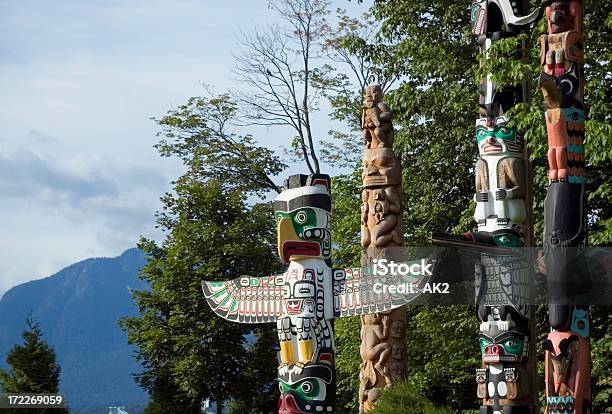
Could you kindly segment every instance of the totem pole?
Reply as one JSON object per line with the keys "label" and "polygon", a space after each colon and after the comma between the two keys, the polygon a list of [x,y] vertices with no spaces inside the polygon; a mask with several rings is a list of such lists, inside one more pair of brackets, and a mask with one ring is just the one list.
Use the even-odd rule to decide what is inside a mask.
{"label": "totem pole", "polygon": [[[285,183],[286,190],[280,193],[274,202],[278,241],[278,255],[290,266],[284,274],[265,277],[242,276],[233,280],[218,282],[203,282],[202,286],[207,302],[216,314],[228,320],[243,323],[276,323],[280,344],[278,378],[280,391],[279,414],[334,413],[336,384],[334,340],[332,319],[339,317],[389,311],[414,299],[417,295],[391,295],[386,292],[376,293],[375,284],[397,285],[414,280],[395,275],[380,276],[372,273],[372,268],[331,269],[331,251],[332,245],[330,179],[326,174],[292,175]],[[387,323],[391,336],[400,334],[398,326],[389,323],[389,316],[376,316]],[[390,346],[386,353],[379,352],[378,363],[384,362],[387,354],[396,352]]]}
{"label": "totem pole", "polygon": [[[388,105],[383,102],[383,93],[380,85],[371,85],[366,88],[364,105],[362,115],[362,128],[365,145],[363,160],[364,165],[361,216],[361,243],[363,250],[361,260],[361,267],[370,266],[375,260],[382,259],[397,262],[404,261],[401,192],[401,171],[400,162],[393,150],[394,133],[391,121],[393,114]],[[361,344],[360,351],[362,359],[359,391],[360,413],[371,409],[383,388],[389,385],[393,379],[405,377],[405,309],[401,307],[387,312],[361,316]]]}
{"label": "totem pole", "polygon": [[[476,285],[478,297],[478,316],[481,322],[478,336],[482,357],[482,367],[476,371],[477,393],[482,402],[480,410],[481,414],[538,414],[535,348],[535,325],[533,308],[529,306],[533,288],[532,257],[524,252],[506,254],[481,253],[481,265],[476,267]],[[509,125],[511,120],[506,114],[512,106],[527,99],[527,82],[499,89],[489,74],[479,85],[481,115],[477,121],[475,137],[480,157],[476,165],[475,219],[477,223],[477,232],[472,236],[477,243],[516,248],[532,245],[531,190],[530,165],[522,133]],[[478,39],[484,60],[493,42],[525,32],[530,24],[540,16],[539,8],[529,14],[529,0],[480,0],[472,4],[473,33]],[[520,53],[523,46],[517,44]]]}
{"label": "totem pole", "polygon": [[580,0],[543,1],[546,13],[548,33],[541,36],[541,57],[542,71],[539,83],[544,99],[548,140],[549,187],[545,199],[544,253],[549,296],[549,319],[552,329],[544,343],[547,414],[591,414],[589,319],[587,307],[567,302],[563,296],[587,284],[583,266],[579,266],[587,240],[585,215],[584,124],[585,119],[584,96],[584,43],[582,29],[582,5]]}
{"label": "totem pole", "polygon": [[[482,401],[480,414],[537,414],[537,399],[533,309],[529,305],[533,287],[531,259],[520,247],[529,246],[532,240],[530,178],[530,166],[522,133],[511,126],[511,119],[507,114],[508,110],[527,98],[526,82],[500,89],[489,74],[479,85],[480,116],[476,122],[475,138],[479,153],[475,174],[475,218],[478,230],[461,235],[433,234],[433,243],[443,245],[464,246],[481,249],[480,259],[475,268],[477,315],[481,322],[478,335],[482,358],[482,367],[476,370],[477,394]],[[515,37],[526,30],[529,24],[539,17],[540,9],[528,14],[529,0],[476,0],[471,7],[472,32],[477,38],[485,61],[493,43],[503,38]],[[517,43],[518,53],[523,48]]]}

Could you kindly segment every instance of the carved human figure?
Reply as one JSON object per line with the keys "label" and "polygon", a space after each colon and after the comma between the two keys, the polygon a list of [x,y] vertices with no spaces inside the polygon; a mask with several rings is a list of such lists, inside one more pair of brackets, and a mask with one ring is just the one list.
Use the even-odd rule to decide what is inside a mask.
{"label": "carved human figure", "polygon": [[389,356],[391,351],[391,345],[383,340],[388,339],[389,329],[389,318],[386,314],[378,314],[361,315],[362,324],[361,331],[361,342],[360,353],[363,360],[371,363],[375,369],[382,373],[384,364]]}
{"label": "carved human figure", "polygon": [[392,344],[392,348],[391,357],[394,359],[403,359],[404,357],[404,348],[403,344],[397,342]]}
{"label": "carved human figure", "polygon": [[399,216],[401,213],[400,187],[390,186],[388,187],[372,189],[370,193],[372,197],[368,201],[370,214],[373,216],[374,224],[372,230],[372,245],[379,248],[387,245],[392,241],[398,245],[402,243],[401,227],[399,221]]}
{"label": "carved human figure", "polygon": [[368,85],[365,91],[365,98],[362,116],[362,128],[364,139],[366,143],[366,148],[371,148],[392,147],[394,136],[393,127],[391,121],[393,114],[391,109],[386,103],[382,102],[383,94],[381,87],[378,85]]}
{"label": "carved human figure", "polygon": [[480,157],[476,165],[475,195],[476,207],[474,217],[478,224],[478,231],[491,233],[497,244],[516,247],[522,245],[522,236],[520,232],[523,223],[526,219],[526,209],[525,198],[527,194],[523,150],[523,140],[521,136],[515,129],[508,126],[509,119],[505,117],[497,117],[492,125],[486,118],[478,118],[475,136],[478,145]]}
{"label": "carved human figure", "polygon": [[392,346],[387,341],[389,333],[389,316],[385,314],[377,314],[361,315],[361,342],[360,351],[362,362],[360,377],[360,388],[359,392],[360,400],[360,411],[368,410],[373,405],[379,394],[376,390],[388,382],[385,373],[385,365],[392,351]]}
{"label": "carved human figure", "polygon": [[405,334],[405,324],[400,320],[395,320],[391,322],[390,329],[390,334],[392,338],[399,339],[403,339]]}
{"label": "carved human figure", "polygon": [[578,1],[552,1],[546,8],[549,33],[541,36],[541,62],[543,70],[539,82],[546,107],[546,121],[548,133],[548,144],[549,180],[554,181],[568,181],[572,183],[582,183],[584,179],[584,122],[585,118],[583,101],[584,97],[584,85],[582,72],[584,63],[584,41],[582,31],[582,10]]}

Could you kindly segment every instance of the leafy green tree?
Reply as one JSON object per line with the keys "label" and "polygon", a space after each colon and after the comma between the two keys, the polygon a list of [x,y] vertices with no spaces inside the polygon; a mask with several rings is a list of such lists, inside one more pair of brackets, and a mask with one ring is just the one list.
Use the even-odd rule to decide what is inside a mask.
{"label": "leafy green tree", "polygon": [[[56,362],[56,356],[52,347],[43,340],[43,333],[38,322],[29,316],[27,322],[28,329],[22,333],[24,343],[15,345],[7,356],[7,362],[10,367],[10,371],[0,369],[0,389],[7,393],[48,393],[55,394],[59,393],[61,367]],[[28,409],[10,410],[6,412],[41,414],[46,413],[67,413],[67,409]]]}
{"label": "leafy green tree", "polygon": [[275,376],[276,358],[271,341],[276,335],[273,325],[251,326],[229,322],[215,316],[204,299],[200,285],[202,280],[226,280],[243,274],[264,275],[276,272],[280,264],[275,252],[275,223],[271,206],[267,203],[247,204],[247,196],[277,189],[270,176],[285,167],[270,150],[257,146],[251,136],[239,136],[226,130],[234,115],[234,106],[228,95],[195,98],[158,121],[163,129],[163,138],[158,147],[163,155],[181,157],[188,171],[174,183],[174,191],[163,196],[163,208],[158,214],[157,223],[167,234],[160,247],[152,240],[141,239],[140,246],[148,255],[148,262],[140,276],[149,283],[150,289],[133,293],[141,315],[120,321],[128,334],[129,342],[138,346],[138,356],[143,364],[143,372],[136,377],[139,384],[150,392],[152,400],[147,412],[173,412],[198,413],[202,402],[209,398],[217,403],[219,413],[224,401],[233,399],[248,407],[249,412],[269,412],[276,403],[274,380]]}
{"label": "leafy green tree", "polygon": [[[527,78],[531,92],[529,104],[517,106],[514,111],[516,125],[525,133],[534,169],[534,194],[535,242],[541,243],[544,195],[546,184],[546,131],[537,80],[540,71],[538,38],[544,30],[544,21],[540,21],[530,35],[522,38],[529,50],[519,61],[513,59],[517,40],[509,39],[495,43],[486,65],[480,66],[476,40],[470,34],[469,3],[446,0],[391,0],[375,3],[371,10],[377,26],[378,49],[362,39],[359,24],[350,25],[340,42],[353,57],[363,57],[384,72],[390,68],[399,79],[386,98],[394,110],[396,134],[395,149],[402,161],[404,219],[407,245],[427,245],[431,232],[444,231],[459,233],[473,229],[474,167],[478,151],[473,139],[475,119],[478,113],[477,82],[486,73],[495,73],[494,79],[500,86]],[[414,389],[458,411],[475,407],[476,402],[472,372],[479,362],[475,335],[477,327],[473,306],[408,308],[409,382]],[[612,241],[610,216],[612,157],[612,107],[608,104],[612,90],[612,47],[612,1],[584,0],[585,30],[587,40],[586,103],[589,108],[586,139],[589,240],[590,245],[606,245]],[[603,411],[612,394],[609,375],[601,366],[610,366],[609,331],[605,323],[598,323],[610,315],[610,307],[594,307],[593,312],[592,340],[594,363],[594,410]],[[339,396],[349,413],[356,405],[355,358],[359,358],[357,349],[353,346],[359,335],[348,327],[356,322],[338,321],[337,344],[348,344],[349,350],[339,346]],[[333,224],[337,256],[348,264],[354,251],[359,211],[357,207],[351,212],[345,206],[359,204],[357,199],[338,199],[349,193],[347,185],[344,190],[334,192],[334,203],[343,214],[339,222]],[[330,96],[335,116],[343,117],[347,124],[354,125],[356,114],[347,93],[342,90]],[[539,331],[543,336],[548,329],[545,306],[538,313]],[[355,177],[349,175],[334,179],[343,183],[355,182]],[[336,228],[343,236],[336,237]]]}

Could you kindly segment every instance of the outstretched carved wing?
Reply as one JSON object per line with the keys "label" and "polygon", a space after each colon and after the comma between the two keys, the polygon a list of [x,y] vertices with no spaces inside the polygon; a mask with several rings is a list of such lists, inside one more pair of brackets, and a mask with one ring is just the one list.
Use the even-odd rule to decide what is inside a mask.
{"label": "outstretched carved wing", "polygon": [[[202,288],[208,304],[217,315],[228,320],[241,323],[265,323],[274,322],[282,313],[282,275],[256,278],[258,277],[241,276],[232,280],[215,282],[203,281]],[[279,276],[281,279],[276,283]]]}
{"label": "outstretched carved wing", "polygon": [[[420,288],[429,278],[421,277],[394,275],[387,275],[383,276],[374,274],[371,267],[364,268],[342,269],[334,270],[334,311],[335,317],[341,317],[383,312],[388,311],[411,302],[418,297],[420,292],[410,292],[410,284],[416,289]],[[404,291],[400,293],[390,293],[388,287],[396,287],[403,286]]]}

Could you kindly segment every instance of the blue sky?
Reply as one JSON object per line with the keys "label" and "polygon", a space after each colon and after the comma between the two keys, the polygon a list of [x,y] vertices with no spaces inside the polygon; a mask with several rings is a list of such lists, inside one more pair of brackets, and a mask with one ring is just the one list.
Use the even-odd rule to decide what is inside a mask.
{"label": "blue sky", "polygon": [[[154,227],[154,213],[160,206],[159,197],[171,188],[169,182],[181,174],[181,166],[175,161],[160,158],[155,149],[157,127],[150,117],[163,115],[167,110],[182,103],[190,96],[201,94],[201,82],[213,85],[218,92],[233,87],[231,71],[238,33],[275,20],[275,16],[266,8],[267,1],[226,0],[222,2],[206,0],[46,1],[5,0],[0,5],[0,91],[2,110],[0,114],[0,294],[16,284],[49,275],[74,262],[91,256],[114,256],[135,245],[140,236],[160,238]],[[291,130],[258,128],[251,132],[266,146],[277,149],[289,142]],[[343,0],[335,0],[331,8],[343,7],[356,16],[367,7]],[[315,118],[319,139],[333,126],[322,112]]]}

